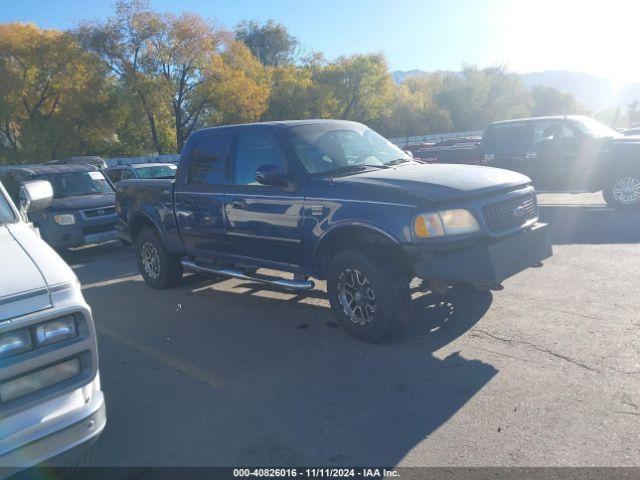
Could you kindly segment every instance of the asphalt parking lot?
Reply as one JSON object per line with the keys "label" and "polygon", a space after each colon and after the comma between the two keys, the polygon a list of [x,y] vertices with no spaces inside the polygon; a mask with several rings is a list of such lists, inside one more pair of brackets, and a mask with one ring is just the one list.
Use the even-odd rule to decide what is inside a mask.
{"label": "asphalt parking lot", "polygon": [[83,284],[84,295],[93,308],[99,339],[102,382],[108,405],[108,423],[92,463],[101,466],[395,465],[408,466],[640,466],[640,214],[609,211],[598,195],[541,195],[541,216],[552,225],[554,256],[541,268],[532,268],[505,282],[503,291],[439,295],[415,290],[413,328],[392,343],[372,345],[355,341],[339,329],[320,287],[305,295],[278,292],[252,283],[189,275],[178,289],[161,292],[147,287],[138,274],[133,251],[110,244],[65,254]]}

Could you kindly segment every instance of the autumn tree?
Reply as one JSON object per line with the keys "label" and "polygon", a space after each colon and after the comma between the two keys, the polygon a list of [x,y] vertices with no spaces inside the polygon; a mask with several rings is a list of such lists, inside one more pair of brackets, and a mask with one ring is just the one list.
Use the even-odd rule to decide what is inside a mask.
{"label": "autumn tree", "polygon": [[465,66],[461,73],[442,74],[443,88],[437,96],[437,101],[440,106],[450,112],[454,128],[458,130],[477,130],[485,128],[488,123],[498,120],[530,116],[532,100],[520,77],[513,73],[503,66],[480,69],[476,67]]}
{"label": "autumn tree", "polygon": [[[189,134],[208,120],[231,118],[254,120],[265,110],[268,87],[263,78],[263,66],[251,56],[248,49],[233,39],[231,34],[199,16],[185,13],[179,16],[153,12],[143,0],[119,1],[115,16],[102,23],[85,25],[77,32],[86,47],[98,53],[116,76],[137,96],[146,115],[154,146],[161,154],[167,145],[162,140],[158,122],[166,122],[166,114],[172,116],[174,149],[180,152]],[[228,107],[235,104],[234,116]],[[225,92],[225,98],[220,95],[221,91]]]}
{"label": "autumn tree", "polygon": [[586,113],[586,109],[577,101],[573,95],[562,92],[554,88],[541,85],[537,85],[532,88],[531,93],[533,104],[531,112],[533,116],[556,115],[575,114],[582,114]]}
{"label": "autumn tree", "polygon": [[444,88],[440,75],[424,75],[417,77],[410,77],[396,87],[393,96],[391,113],[388,117],[381,120],[375,125],[381,133],[389,137],[412,136],[451,131],[452,123],[449,112],[437,103],[436,95]]}
{"label": "autumn tree", "polygon": [[388,69],[386,60],[382,54],[369,54],[367,55],[354,55],[340,58],[324,67],[318,68],[313,77],[318,89],[314,109],[322,115],[328,114],[334,118],[354,120],[364,122],[387,116],[390,110],[394,84]]}
{"label": "autumn tree", "polygon": [[235,36],[237,40],[241,41],[249,48],[252,53],[264,66],[271,67],[279,67],[287,65],[292,65],[296,60],[299,53],[299,44],[297,39],[289,33],[286,27],[282,24],[270,19],[263,23],[252,20],[240,22],[235,29]]}
{"label": "autumn tree", "polygon": [[31,24],[12,23],[0,25],[0,136],[0,153],[2,158],[20,161],[38,161],[50,159],[69,153],[82,153],[95,149],[102,149],[115,140],[112,134],[112,111],[113,93],[97,60],[82,49],[70,34],[52,30],[42,30]]}
{"label": "autumn tree", "polygon": [[116,14],[103,22],[87,22],[75,32],[84,47],[100,56],[113,75],[117,78],[141,107],[147,120],[154,148],[161,155],[168,145],[163,141],[159,126],[164,108],[158,95],[159,87],[157,79],[146,74],[155,39],[160,35],[162,20],[159,14],[151,10],[146,0],[118,0],[116,4]]}

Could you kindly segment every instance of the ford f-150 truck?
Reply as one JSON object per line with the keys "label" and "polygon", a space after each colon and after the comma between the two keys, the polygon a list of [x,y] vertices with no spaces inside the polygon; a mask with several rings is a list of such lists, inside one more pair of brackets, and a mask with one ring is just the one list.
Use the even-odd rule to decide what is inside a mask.
{"label": "ford f-150 truck", "polygon": [[602,192],[605,200],[609,206],[619,209],[640,208],[640,137],[626,137],[590,117],[571,115],[528,118],[496,122],[488,126],[483,136],[481,148],[481,164],[514,170],[529,176],[538,190]]}
{"label": "ford f-150 truck", "polygon": [[96,336],[91,310],[83,298],[78,280],[70,268],[38,235],[33,226],[25,221],[27,209],[33,213],[46,207],[52,200],[53,191],[48,181],[27,181],[20,188],[20,212],[13,204],[0,183],[0,478],[56,457],[54,465],[73,466],[84,463],[92,443],[104,429],[106,420],[104,399],[99,380]]}
{"label": "ford f-150 truck", "polygon": [[[117,229],[123,241],[135,243],[140,272],[150,286],[164,289],[176,284],[185,269],[273,284],[298,291],[315,287],[309,276],[326,280],[331,308],[349,334],[366,341],[379,341],[405,327],[410,317],[410,281],[418,275],[430,289],[440,290],[458,282],[486,289],[497,287],[504,280],[552,255],[544,224],[539,224],[536,196],[529,178],[515,172],[478,166],[420,164],[368,127],[351,121],[307,120],[215,127],[192,133],[183,150],[175,180],[125,180],[116,187]],[[255,272],[261,267],[294,274],[286,279]]]}

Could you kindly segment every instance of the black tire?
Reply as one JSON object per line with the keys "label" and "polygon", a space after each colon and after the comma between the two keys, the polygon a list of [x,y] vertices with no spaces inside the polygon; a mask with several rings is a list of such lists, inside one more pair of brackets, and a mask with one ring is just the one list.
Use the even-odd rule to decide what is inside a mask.
{"label": "black tire", "polygon": [[603,188],[603,196],[607,205],[618,210],[640,209],[640,172],[626,172],[613,175]]}
{"label": "black tire", "polygon": [[[409,325],[411,318],[410,275],[399,270],[396,263],[380,255],[368,255],[355,251],[344,251],[338,253],[331,261],[328,271],[327,280],[328,297],[334,314],[348,333],[357,339],[368,342],[380,342],[397,334]],[[358,285],[353,293],[349,284]],[[373,294],[372,301],[369,289]]]}
{"label": "black tire", "polygon": [[136,255],[140,272],[147,284],[156,289],[167,289],[177,285],[181,278],[183,273],[183,268],[180,261],[181,256],[167,252],[162,242],[154,230],[146,227],[139,235],[136,240]]}

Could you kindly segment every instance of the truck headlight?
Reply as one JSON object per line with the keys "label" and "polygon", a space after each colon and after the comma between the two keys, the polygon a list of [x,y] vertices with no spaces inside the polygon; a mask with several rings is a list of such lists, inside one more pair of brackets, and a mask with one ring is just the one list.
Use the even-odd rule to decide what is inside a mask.
{"label": "truck headlight", "polygon": [[68,316],[42,323],[35,327],[35,335],[37,346],[43,346],[63,341],[77,336],[77,329],[75,319],[73,316]]}
{"label": "truck headlight", "polygon": [[416,217],[414,223],[414,234],[419,238],[430,238],[439,237],[447,235],[458,235],[476,232],[480,230],[480,226],[474,216],[469,210],[463,209],[454,209],[422,214]]}
{"label": "truck headlight", "polygon": [[73,214],[57,214],[53,216],[55,223],[56,223],[60,225],[71,225],[75,224],[75,218]]}
{"label": "truck headlight", "polygon": [[4,358],[20,354],[32,349],[32,345],[31,336],[29,330],[25,328],[20,330],[13,331],[0,335],[0,358]]}

